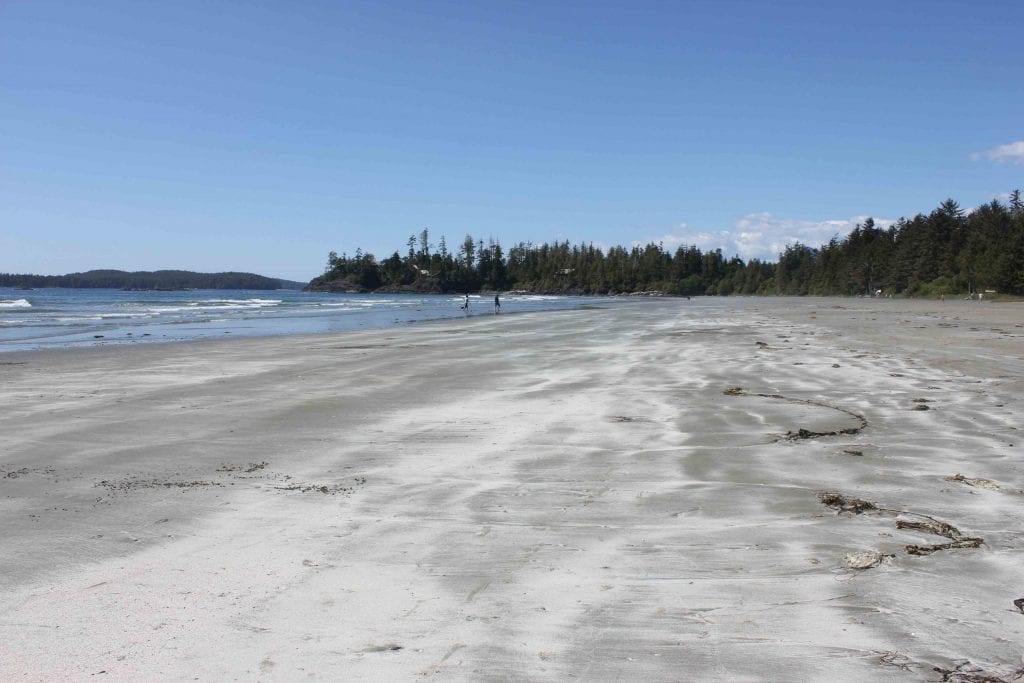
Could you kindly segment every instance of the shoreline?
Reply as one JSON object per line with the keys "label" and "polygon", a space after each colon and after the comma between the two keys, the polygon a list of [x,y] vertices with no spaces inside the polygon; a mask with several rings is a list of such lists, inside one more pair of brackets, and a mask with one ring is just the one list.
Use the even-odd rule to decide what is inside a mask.
{"label": "shoreline", "polygon": [[[837,299],[721,299],[701,304],[652,297],[642,305],[436,321],[379,330],[4,353],[0,358],[0,398],[11,408],[0,416],[0,499],[5,521],[1,631],[10,656],[0,663],[5,678],[84,678],[101,671],[116,678],[267,678],[322,677],[564,680],[569,677],[675,679],[681,670],[700,678],[921,679],[963,664],[1005,678],[1019,668],[1024,619],[1015,610],[1024,535],[1018,414],[1024,390],[1024,308],[964,302]],[[904,546],[938,544],[943,537],[895,525],[895,521],[940,519],[984,544],[914,556]],[[872,502],[880,511],[837,512],[819,499],[825,491]],[[883,558],[875,568],[852,570],[847,555],[874,552]]]}
{"label": "shoreline", "polygon": [[[444,295],[324,295],[286,291],[269,300],[266,293],[248,290],[203,290],[185,294],[160,292],[152,299],[116,290],[60,290],[10,302],[19,305],[16,312],[0,310],[0,356],[11,352],[52,348],[87,348],[95,346],[128,346],[196,340],[316,334],[401,327],[409,323],[467,318],[459,307],[463,298]],[[503,314],[578,308],[610,299],[598,297],[562,297],[529,295],[505,297]],[[474,294],[469,318],[491,313],[490,302]]]}
{"label": "shoreline", "polygon": [[117,341],[81,346],[58,346],[43,348],[0,350],[0,365],[17,365],[29,360],[58,360],[60,356],[88,355],[93,354],[149,353],[155,350],[162,349],[172,352],[176,349],[193,349],[197,351],[206,348],[216,349],[220,345],[228,346],[280,341],[288,346],[293,340],[300,350],[307,344],[353,335],[394,333],[400,335],[421,326],[454,326],[487,321],[493,318],[510,318],[528,315],[543,315],[580,310],[594,310],[602,307],[585,304],[577,309],[549,309],[518,311],[514,310],[505,311],[495,314],[490,312],[437,318],[413,319],[389,326],[346,329],[338,331],[258,334],[227,336],[211,336],[186,339]]}

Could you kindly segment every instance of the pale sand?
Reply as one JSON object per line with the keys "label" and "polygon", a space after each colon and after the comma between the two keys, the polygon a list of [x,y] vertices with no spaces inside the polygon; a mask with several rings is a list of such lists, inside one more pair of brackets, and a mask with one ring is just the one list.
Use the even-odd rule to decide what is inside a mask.
{"label": "pale sand", "polygon": [[[1024,617],[1011,602],[1024,595],[1024,434],[1020,431],[1024,385],[1024,306],[1017,304],[800,299],[634,300],[607,309],[492,317],[341,335],[0,355],[0,680],[305,679],[684,680],[940,680],[936,667],[1010,678],[1023,666]],[[949,542],[925,531],[896,528],[896,520],[921,521],[914,513],[947,522],[985,545],[909,556],[903,546]],[[839,513],[818,501],[825,490],[865,499],[894,512]],[[894,555],[872,569],[850,570],[845,557],[864,550]],[[868,422],[861,432],[790,441],[786,432],[857,430],[857,414]]]}

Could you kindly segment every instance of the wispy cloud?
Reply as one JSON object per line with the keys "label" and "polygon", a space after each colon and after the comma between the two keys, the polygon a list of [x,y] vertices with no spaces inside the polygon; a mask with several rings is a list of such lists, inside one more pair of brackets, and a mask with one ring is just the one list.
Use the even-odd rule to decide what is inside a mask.
{"label": "wispy cloud", "polygon": [[983,159],[987,159],[1001,163],[1024,164],[1024,140],[1022,140],[998,146],[984,152],[971,154],[971,159],[977,161]]}
{"label": "wispy cloud", "polygon": [[[756,258],[763,260],[775,260],[788,246],[798,242],[813,247],[818,247],[827,242],[834,236],[844,237],[859,224],[863,224],[869,217],[864,215],[841,219],[832,219],[815,221],[798,219],[778,218],[767,212],[749,214],[739,218],[731,229],[717,230],[694,230],[684,223],[679,224],[666,234],[641,241],[635,244],[662,243],[666,250],[672,251],[681,246],[695,245],[703,251],[719,249],[728,257],[738,255],[745,260]],[[874,217],[876,227],[886,229],[896,221]]]}

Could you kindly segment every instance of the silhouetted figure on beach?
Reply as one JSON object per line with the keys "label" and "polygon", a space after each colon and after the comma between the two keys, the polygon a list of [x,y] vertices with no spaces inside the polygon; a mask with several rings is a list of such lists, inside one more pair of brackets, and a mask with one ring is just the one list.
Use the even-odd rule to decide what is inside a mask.
{"label": "silhouetted figure on beach", "polygon": [[501,312],[500,311],[501,306],[500,302],[499,295],[495,293],[494,302],[494,309],[495,313]]}
{"label": "silhouetted figure on beach", "polygon": [[469,300],[469,295],[468,292],[465,296],[465,300],[463,305],[460,308],[466,312],[468,314],[469,310],[470,298]]}

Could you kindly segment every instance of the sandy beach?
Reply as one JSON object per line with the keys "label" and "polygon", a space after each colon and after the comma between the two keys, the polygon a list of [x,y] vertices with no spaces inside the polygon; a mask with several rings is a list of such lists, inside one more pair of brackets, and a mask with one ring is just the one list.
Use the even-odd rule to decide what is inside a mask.
{"label": "sandy beach", "polygon": [[627,680],[1019,680],[1024,673],[1024,616],[1012,603],[1024,595],[1024,304],[953,301],[710,298],[633,300],[585,310],[478,317],[378,331],[0,355],[0,679],[7,680]]}

